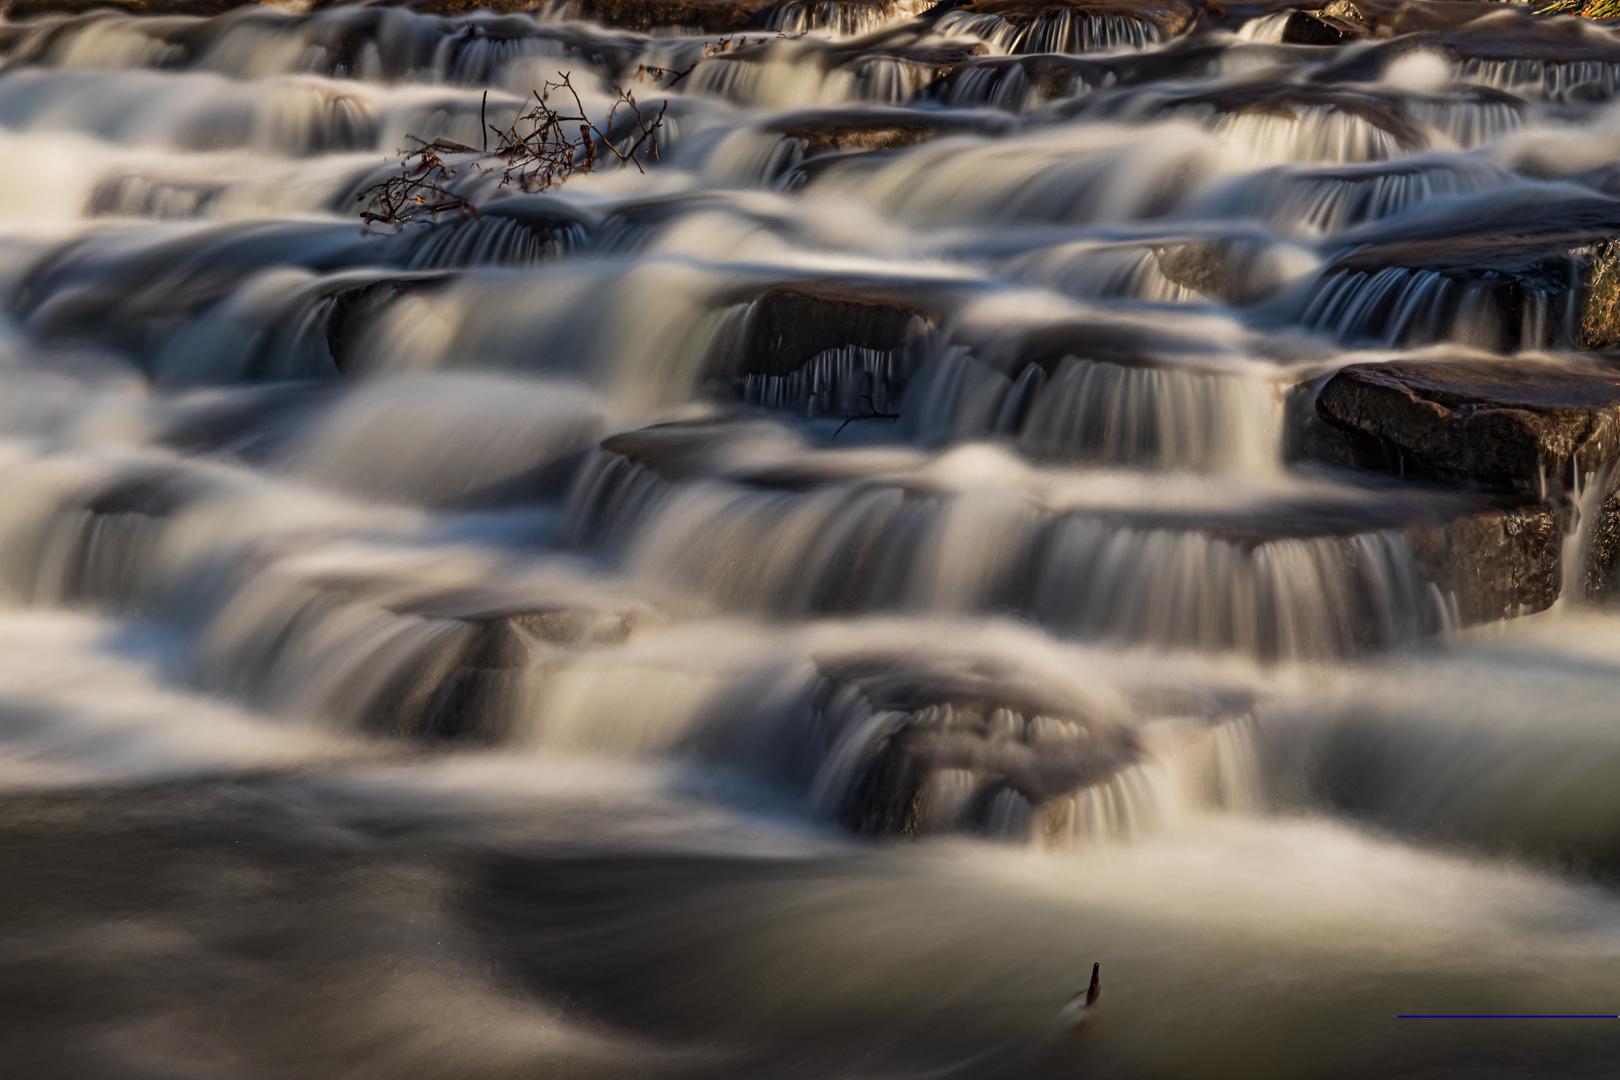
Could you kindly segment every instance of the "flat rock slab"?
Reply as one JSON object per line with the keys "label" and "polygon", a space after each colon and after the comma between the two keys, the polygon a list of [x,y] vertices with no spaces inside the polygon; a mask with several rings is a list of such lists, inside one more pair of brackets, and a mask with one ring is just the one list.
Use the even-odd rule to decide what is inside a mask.
{"label": "flat rock slab", "polygon": [[1319,417],[1349,435],[1358,465],[1415,476],[1465,482],[1488,488],[1540,493],[1545,483],[1569,479],[1572,466],[1588,472],[1613,459],[1620,434],[1620,366],[1593,361],[1558,365],[1515,360],[1493,361],[1451,361],[1353,365],[1338,372],[1323,387],[1315,404]]}

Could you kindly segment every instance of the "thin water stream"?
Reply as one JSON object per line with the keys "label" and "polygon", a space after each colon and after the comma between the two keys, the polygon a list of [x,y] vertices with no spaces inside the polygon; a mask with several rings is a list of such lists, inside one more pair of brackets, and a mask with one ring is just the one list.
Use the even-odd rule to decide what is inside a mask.
{"label": "thin water stream", "polygon": [[[1595,339],[1607,239],[1620,230],[1620,34],[1508,4],[1410,2],[1236,11],[1112,3],[923,5],[855,1],[761,5],[746,27],[652,3],[434,15],[391,6],[245,7],[212,17],[103,11],[0,21],[0,1052],[22,1078],[964,1077],[1281,1078],[1612,1076],[1620,1021],[1406,1022],[1398,1013],[1620,1013],[1620,618],[1606,600],[1620,520],[1605,443],[1541,460],[1534,491],[1439,475],[1336,435],[1316,394],[1350,365],[1466,364],[1585,379],[1615,342]],[[658,159],[525,193],[473,151],[448,155],[471,215],[366,226],[359,214],[410,138],[481,144],[564,73],[599,117],[623,86],[662,118]],[[1077,1033],[1057,1018],[1100,961],[1104,1002]]]}

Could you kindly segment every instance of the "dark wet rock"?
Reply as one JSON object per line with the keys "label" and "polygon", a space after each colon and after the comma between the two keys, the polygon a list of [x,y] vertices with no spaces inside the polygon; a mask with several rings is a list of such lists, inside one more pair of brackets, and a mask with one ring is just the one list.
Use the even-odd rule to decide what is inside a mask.
{"label": "dark wet rock", "polygon": [[[1537,17],[1530,8],[1512,4],[1490,5],[1463,2],[1441,3],[1437,2],[1394,4],[1389,0],[1353,0],[1363,11],[1374,12],[1397,6],[1400,14],[1379,24],[1395,32],[1431,31],[1414,35],[1409,47],[1434,47],[1462,59],[1528,59],[1549,62],[1620,60],[1620,42],[1607,33],[1591,33],[1592,25],[1580,19]],[[1382,17],[1374,13],[1371,18],[1377,22]]]}
{"label": "dark wet rock", "polygon": [[1129,727],[1077,713],[1073,703],[1047,699],[973,668],[927,674],[887,665],[879,656],[858,662],[819,663],[823,674],[835,689],[826,709],[850,709],[854,697],[871,712],[891,714],[883,734],[866,748],[866,759],[848,787],[835,816],[850,830],[869,836],[914,836],[937,831],[1004,831],[1009,822],[997,822],[997,810],[1013,804],[1022,816],[1059,798],[1102,783],[1143,759],[1144,749]]}
{"label": "dark wet rock", "polygon": [[1609,348],[1620,344],[1620,242],[1608,241],[1591,246],[1590,252],[1578,264],[1584,272],[1578,327],[1574,336],[1578,346],[1584,349]]}
{"label": "dark wet rock", "polygon": [[958,116],[898,109],[837,110],[828,109],[793,114],[774,122],[767,130],[784,137],[801,141],[805,158],[832,153],[864,152],[905,148],[940,136],[956,134],[987,134],[1003,132],[1011,125],[995,117]]}
{"label": "dark wet rock", "polygon": [[1559,516],[1545,505],[1533,504],[1513,507],[1487,508],[1440,522],[1409,526],[1401,535],[1438,589],[1454,603],[1453,615],[1463,627],[1547,609],[1560,595],[1562,574],[1561,559],[1563,532]]}
{"label": "dark wet rock", "polygon": [[786,375],[798,370],[817,354],[846,345],[880,351],[902,349],[914,333],[914,320],[932,320],[939,302],[923,287],[888,286],[855,282],[818,282],[774,287],[758,297],[750,312],[739,374]]}
{"label": "dark wet rock", "polygon": [[1593,603],[1611,601],[1620,587],[1620,490],[1609,494],[1596,509],[1594,521],[1576,523],[1585,546],[1579,555],[1584,559],[1579,585],[1586,600]]}
{"label": "dark wet rock", "polygon": [[1342,18],[1322,12],[1293,11],[1284,26],[1281,39],[1284,43],[1314,45],[1338,45],[1371,36],[1372,30],[1358,19]]}
{"label": "dark wet rock", "polygon": [[713,377],[733,395],[753,404],[821,415],[848,415],[893,412],[915,367],[912,345],[921,332],[943,315],[943,291],[924,283],[849,280],[786,284],[773,287],[753,300],[741,325],[734,350]]}
{"label": "dark wet rock", "polygon": [[572,17],[589,20],[624,29],[644,32],[668,28],[690,28],[712,33],[733,33],[762,24],[764,16],[775,6],[776,0],[569,0],[564,10]]}
{"label": "dark wet rock", "polygon": [[459,626],[451,647],[423,658],[423,662],[401,670],[373,704],[368,726],[379,731],[432,739],[462,739],[495,743],[507,734],[521,701],[519,692],[529,666],[551,649],[617,645],[628,639],[638,623],[635,613],[591,610],[574,606],[512,610],[475,610],[488,601],[478,597],[439,597],[399,608],[397,614],[451,622]]}
{"label": "dark wet rock", "polygon": [[1174,283],[1210,299],[1240,305],[1255,303],[1272,294],[1281,283],[1276,271],[1257,264],[1271,245],[1263,238],[1239,236],[1200,238],[1154,244],[1151,248],[1159,273]]}
{"label": "dark wet rock", "polygon": [[1385,38],[1429,32],[1453,31],[1485,18],[1512,20],[1513,29],[1504,31],[1504,37],[1534,25],[1530,12],[1514,10],[1511,5],[1491,3],[1480,0],[1342,0],[1321,9],[1324,14],[1365,25],[1378,37]]}
{"label": "dark wet rock", "polygon": [[817,787],[836,800],[822,805],[846,829],[871,837],[911,837],[944,832],[971,832],[1018,840],[1040,837],[1052,841],[1124,834],[1155,824],[1162,808],[1144,786],[1124,780],[1120,774],[1143,765],[1180,760],[1188,790],[1202,784],[1210,805],[1224,805],[1234,777],[1204,754],[1196,760],[1183,756],[1193,746],[1204,746],[1218,728],[1253,714],[1253,695],[1214,687],[1145,688],[1127,692],[1129,707],[1119,715],[1100,715],[1098,702],[1078,700],[1049,683],[984,656],[921,657],[878,653],[858,659],[818,657],[820,685],[813,697],[814,722],[837,734],[839,786],[827,793],[826,762],[817,773]]}
{"label": "dark wet rock", "polygon": [[1543,484],[1569,480],[1571,466],[1590,472],[1614,459],[1620,433],[1620,367],[1594,361],[1559,364],[1508,360],[1352,365],[1327,380],[1316,401],[1318,416],[1350,436],[1357,465],[1416,476],[1465,481],[1487,487],[1539,493]]}

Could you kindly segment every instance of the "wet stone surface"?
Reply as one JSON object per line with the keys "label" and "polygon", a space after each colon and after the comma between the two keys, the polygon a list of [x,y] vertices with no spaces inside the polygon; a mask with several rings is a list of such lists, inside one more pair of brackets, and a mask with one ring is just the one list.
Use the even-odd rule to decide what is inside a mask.
{"label": "wet stone surface", "polygon": [[1365,465],[1419,477],[1436,477],[1531,493],[1567,479],[1572,465],[1584,473],[1605,468],[1620,448],[1620,369],[1596,362],[1562,364],[1496,361],[1351,366],[1338,372],[1323,387],[1317,399],[1318,415],[1350,436],[1352,453]]}

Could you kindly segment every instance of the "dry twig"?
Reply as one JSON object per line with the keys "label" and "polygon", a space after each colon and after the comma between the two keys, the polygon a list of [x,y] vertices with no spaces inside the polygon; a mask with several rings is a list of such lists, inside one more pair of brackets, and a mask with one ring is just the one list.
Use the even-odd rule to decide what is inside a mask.
{"label": "dry twig", "polygon": [[478,212],[471,202],[444,186],[456,174],[445,163],[441,155],[472,152],[470,148],[446,139],[437,139],[430,143],[413,136],[406,136],[418,144],[418,149],[404,153],[399,173],[361,191],[355,200],[368,200],[362,217],[367,226],[377,223],[400,225],[420,215],[432,216],[454,210],[464,218],[478,219]]}
{"label": "dry twig", "polygon": [[[615,156],[621,168],[633,165],[644,174],[643,161],[659,160],[658,132],[663,124],[667,100],[649,122],[629,89],[617,88],[617,97],[602,126],[590,119],[568,73],[559,73],[560,82],[546,82],[541,90],[534,92],[535,104],[504,130],[491,128],[500,142],[493,154],[505,161],[501,186],[514,183],[527,192],[544,190],[577,173],[595,171],[599,148]],[[621,150],[609,136],[626,108],[633,118],[635,139],[627,149]],[[550,103],[554,94],[560,98],[564,90],[572,100],[573,113],[561,112]],[[570,134],[576,124],[578,135]]]}
{"label": "dry twig", "polygon": [[[501,186],[515,184],[526,192],[542,191],[578,173],[590,173],[610,154],[622,169],[632,165],[645,174],[644,163],[659,160],[658,134],[663,125],[667,101],[649,119],[628,89],[616,88],[617,98],[600,125],[589,117],[569,73],[559,72],[559,82],[547,82],[534,95],[534,105],[503,129],[487,123],[487,91],[480,107],[482,151],[443,138],[428,142],[411,135],[418,148],[402,152],[400,172],[362,190],[355,199],[367,201],[362,216],[367,225],[378,223],[400,226],[453,211],[465,218],[480,219],[472,203],[446,186],[456,174],[443,159],[447,154],[469,154],[500,160]],[[610,137],[622,121],[629,129],[617,143]],[[552,105],[553,96],[563,101],[565,112]],[[494,150],[489,149],[488,137],[492,132],[497,140]]]}
{"label": "dry twig", "polygon": [[847,414],[843,417],[843,421],[835,431],[832,437],[834,440],[852,422],[878,419],[893,421],[900,419],[900,413],[887,413],[877,411],[872,396],[862,394],[859,398],[867,403],[868,411],[862,414]]}

